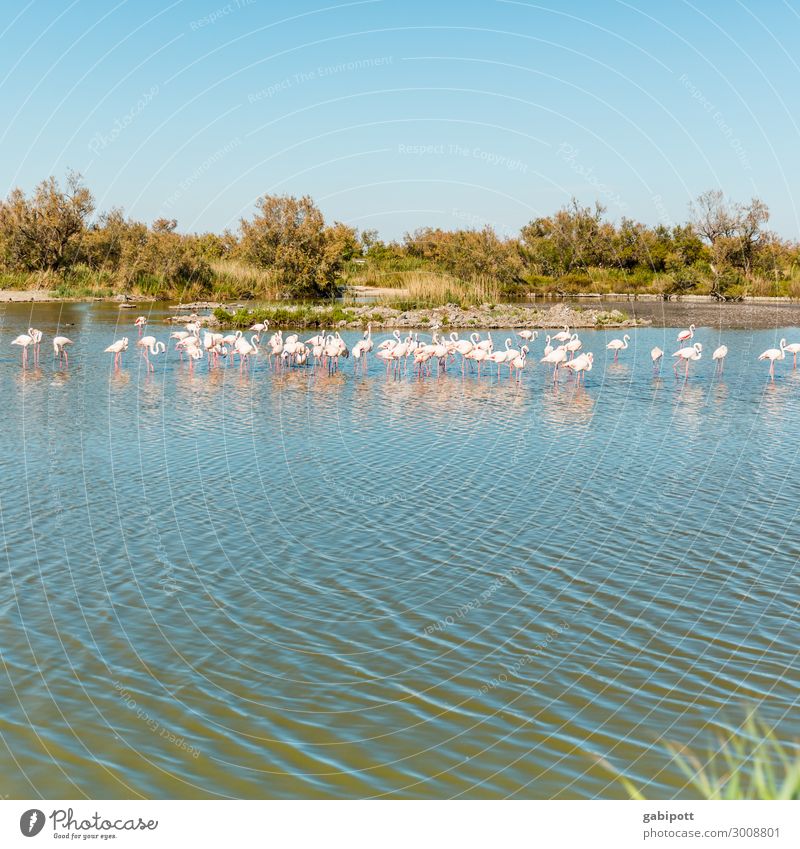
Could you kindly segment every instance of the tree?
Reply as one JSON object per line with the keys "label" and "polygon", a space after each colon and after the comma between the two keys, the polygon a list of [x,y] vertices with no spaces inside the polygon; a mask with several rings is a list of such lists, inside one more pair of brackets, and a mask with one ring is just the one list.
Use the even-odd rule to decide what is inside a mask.
{"label": "tree", "polygon": [[65,189],[61,188],[57,180],[51,177],[40,183],[29,198],[19,189],[15,189],[0,205],[0,247],[5,265],[15,270],[34,271],[63,271],[77,260],[81,241],[94,208],[94,199],[89,189],[84,186],[80,175],[69,171]]}
{"label": "tree", "polygon": [[331,243],[342,234],[332,233],[326,229],[323,215],[309,196],[301,197],[266,195],[257,201],[257,212],[251,220],[242,219],[240,223],[241,236],[240,249],[245,260],[271,271],[276,281],[290,296],[311,297],[330,294],[333,290],[342,261],[342,256],[330,250]]}
{"label": "tree", "polygon": [[709,190],[700,195],[690,207],[694,226],[697,232],[710,246],[715,264],[720,267],[739,267],[749,274],[760,250],[772,238],[763,228],[769,219],[769,210],[766,204],[758,198],[752,198],[749,204],[734,204],[727,200],[721,190]]}
{"label": "tree", "polygon": [[613,241],[614,237],[614,227],[602,221],[605,209],[601,204],[595,203],[594,208],[581,206],[574,197],[570,204],[558,211],[554,216],[535,219],[521,229],[524,255],[534,271],[541,274],[562,274],[594,266],[606,266],[614,263]]}

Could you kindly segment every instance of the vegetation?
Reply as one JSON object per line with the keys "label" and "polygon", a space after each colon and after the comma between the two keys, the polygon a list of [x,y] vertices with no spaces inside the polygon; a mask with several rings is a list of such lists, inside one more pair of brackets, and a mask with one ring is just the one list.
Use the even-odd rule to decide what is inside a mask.
{"label": "vegetation", "polygon": [[354,312],[337,305],[327,307],[308,304],[288,304],[273,307],[249,309],[243,308],[234,313],[221,307],[214,310],[214,315],[223,326],[244,330],[259,322],[263,323],[267,322],[274,327],[313,328],[328,328],[337,326],[339,322],[350,322],[356,320]]}
{"label": "vegetation", "polygon": [[681,225],[651,227],[633,220],[609,221],[602,206],[584,207],[573,201],[555,214],[530,220],[515,238],[499,237],[493,230],[422,228],[395,242],[383,242],[375,231],[359,231],[339,222],[328,224],[310,197],[261,196],[251,217],[242,219],[236,232],[179,234],[175,219],[160,218],[150,225],[127,218],[119,208],[96,214],[94,197],[78,174],[69,173],[63,187],[51,176],[27,195],[17,188],[0,204],[0,287],[46,289],[64,297],[118,293],[179,299],[207,299],[319,302],[358,285],[399,290],[383,299],[386,305],[434,306],[452,302],[463,307],[529,296],[589,293],[707,294],[722,299],[738,299],[746,295],[784,295],[800,297],[800,243],[783,241],[767,229],[769,209],[758,197],[745,204],[729,201],[719,190],[706,191],[690,206],[690,219]]}
{"label": "vegetation", "polygon": [[[672,744],[667,744],[667,749],[699,798],[731,800],[751,799],[772,800],[800,800],[800,745],[788,746],[780,742],[770,728],[751,711],[740,727],[726,736],[717,735],[717,749],[708,751],[705,760]],[[629,779],[614,771],[631,798],[643,800],[644,796]],[[607,762],[603,762],[606,768],[613,769]]]}

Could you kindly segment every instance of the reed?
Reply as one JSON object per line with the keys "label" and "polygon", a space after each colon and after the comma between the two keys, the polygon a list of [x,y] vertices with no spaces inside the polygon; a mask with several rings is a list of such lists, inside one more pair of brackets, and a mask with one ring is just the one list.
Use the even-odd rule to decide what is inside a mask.
{"label": "reed", "polygon": [[[674,763],[686,777],[699,798],[717,800],[800,800],[800,745],[781,743],[771,728],[751,710],[741,726],[725,735],[716,734],[717,747],[708,750],[704,759],[686,748],[670,743],[665,745]],[[633,782],[604,760],[600,763],[615,775],[616,779],[623,785],[631,798],[641,800],[646,798]]]}
{"label": "reed", "polygon": [[281,288],[276,282],[273,274],[269,271],[244,262],[232,260],[218,260],[210,264],[212,275],[212,285],[214,295],[221,298],[254,297],[266,300],[279,300],[282,294]]}
{"label": "reed", "polygon": [[404,275],[404,283],[402,296],[385,295],[378,299],[378,303],[403,309],[423,308],[444,305],[450,303],[463,307],[480,305],[486,303],[496,303],[502,300],[503,294],[501,285],[494,279],[487,277],[474,278],[466,281],[436,272],[411,272]]}

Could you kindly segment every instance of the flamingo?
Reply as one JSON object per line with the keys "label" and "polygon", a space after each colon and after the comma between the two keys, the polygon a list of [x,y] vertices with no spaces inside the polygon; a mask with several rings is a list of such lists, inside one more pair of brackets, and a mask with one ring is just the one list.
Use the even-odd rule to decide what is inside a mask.
{"label": "flamingo", "polygon": [[557,382],[558,371],[560,366],[567,360],[567,351],[563,346],[559,346],[541,359],[540,362],[554,365],[554,374],[553,372],[554,383]]}
{"label": "flamingo", "polygon": [[[729,350],[726,345],[721,345],[712,353],[712,360],[717,362],[717,369],[719,374],[722,374],[724,370],[724,362]],[[797,349],[800,349],[799,345]]]}
{"label": "flamingo", "polygon": [[570,353],[570,359],[572,359],[577,351],[582,347],[582,342],[579,338],[577,334],[572,334],[571,338],[565,345],[566,350]]}
{"label": "flamingo", "polygon": [[678,363],[682,360],[686,363],[685,376],[688,377],[689,362],[701,359],[702,353],[702,343],[696,343],[692,346],[686,347],[680,349],[671,356],[677,358],[674,364],[674,370],[677,377]]}
{"label": "flamingo", "polygon": [[617,362],[619,351],[627,349],[630,336],[625,334],[622,340],[618,339],[613,339],[607,344],[606,348],[614,351],[614,362]]}
{"label": "flamingo", "polygon": [[792,354],[794,358],[793,369],[797,369],[797,354],[800,353],[800,343],[792,343],[785,346],[785,351]]}
{"label": "flamingo", "polygon": [[124,337],[114,342],[103,351],[105,352],[114,354],[114,367],[118,369],[121,361],[121,356],[124,351],[127,351],[128,345],[128,337]]}
{"label": "flamingo", "polygon": [[785,358],[786,340],[781,338],[779,348],[774,348],[768,349],[761,354],[758,358],[759,361],[770,359],[770,376],[774,382],[774,365],[776,360],[782,360]]}
{"label": "flamingo", "polygon": [[22,364],[23,366],[27,364],[27,349],[34,341],[30,335],[26,334],[20,334],[11,343],[11,345],[22,346]]}
{"label": "flamingo", "polygon": [[367,330],[362,339],[355,344],[352,350],[353,357],[357,364],[363,356],[363,364],[362,371],[366,372],[367,366],[367,355],[373,349],[373,345],[371,333],[371,324],[368,324]]}
{"label": "flamingo", "polygon": [[521,338],[527,341],[535,341],[538,336],[538,332],[534,330],[522,329],[517,335]]}
{"label": "flamingo", "polygon": [[487,332],[487,340],[478,341],[475,346],[488,352],[491,352],[493,348],[493,342],[491,332]]}
{"label": "flamingo", "polygon": [[60,361],[63,358],[68,365],[68,354],[65,346],[73,344],[72,340],[64,336],[57,336],[53,338],[54,356],[58,356]]}
{"label": "flamingo", "polygon": [[148,354],[157,355],[166,351],[166,345],[162,342],[156,340],[154,336],[143,336],[137,341],[136,345],[141,349],[143,358],[146,363],[148,371],[155,371],[153,364],[150,362]]}
{"label": "flamingo", "polygon": [[268,319],[263,321],[254,323],[250,328],[251,331],[255,331],[259,335],[269,329],[269,323]]}
{"label": "flamingo", "polygon": [[388,379],[390,367],[394,359],[393,349],[394,345],[389,347],[381,348],[377,351],[376,356],[386,363],[386,375]]}
{"label": "flamingo", "polygon": [[182,352],[185,351],[189,359],[190,371],[193,371],[194,361],[201,359],[203,356],[203,350],[200,345],[199,338],[193,334],[188,334],[187,336],[176,343],[176,348]]}
{"label": "flamingo", "polygon": [[590,352],[586,352],[564,363],[564,366],[570,369],[576,376],[576,381],[579,385],[582,375],[585,382],[585,372],[592,370],[593,360],[593,354]]}
{"label": "flamingo", "polygon": [[38,366],[40,346],[43,336],[42,331],[32,327],[29,327],[27,333],[32,339],[34,358],[34,363]]}
{"label": "flamingo", "polygon": [[522,371],[525,367],[527,354],[529,353],[529,349],[527,345],[523,345],[518,355],[511,360],[509,364],[509,369],[517,372],[516,378],[518,382],[521,377]]}
{"label": "flamingo", "polygon": [[258,344],[260,340],[256,334],[253,334],[249,342],[242,336],[238,338],[235,344],[236,351],[239,355],[240,359],[240,371],[244,367],[246,360],[249,364],[249,358],[258,354]]}
{"label": "flamingo", "polygon": [[465,356],[466,359],[476,362],[478,366],[478,376],[480,378],[481,364],[487,360],[490,355],[488,350],[477,345],[469,352]]}
{"label": "flamingo", "polygon": [[414,353],[414,358],[413,362],[417,367],[417,374],[421,377],[423,368],[428,367],[428,373],[430,369],[429,362],[434,355],[433,346],[418,346]]}
{"label": "flamingo", "polygon": [[134,324],[138,329],[139,336],[141,336],[143,330],[147,323],[147,318],[144,316],[138,316],[134,322]]}
{"label": "flamingo", "polygon": [[392,332],[392,338],[387,339],[381,342],[378,346],[378,350],[386,350],[392,348],[396,345],[400,343],[401,339],[401,334],[399,329],[397,329]]}
{"label": "flamingo", "polygon": [[553,336],[553,340],[560,342],[565,342],[569,341],[572,337],[569,326],[565,325],[563,330]]}
{"label": "flamingo", "polygon": [[651,350],[650,354],[653,364],[654,373],[659,369],[664,352],[660,347],[656,346]]}
{"label": "flamingo", "polygon": [[683,330],[678,333],[676,341],[680,342],[684,342],[689,340],[693,338],[696,327],[694,324],[691,324],[688,330]]}
{"label": "flamingo", "polygon": [[543,353],[545,357],[552,353],[554,349],[551,343],[551,338],[548,334],[546,337],[546,344]]}

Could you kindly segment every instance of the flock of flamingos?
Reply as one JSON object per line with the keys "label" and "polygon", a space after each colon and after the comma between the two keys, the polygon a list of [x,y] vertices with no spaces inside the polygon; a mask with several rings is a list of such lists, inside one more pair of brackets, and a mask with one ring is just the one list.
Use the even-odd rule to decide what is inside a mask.
{"label": "flock of flamingos", "polygon": [[[418,333],[409,333],[404,339],[399,330],[377,345],[375,356],[385,364],[387,377],[392,370],[396,377],[407,374],[410,362],[419,377],[430,374],[435,359],[438,375],[460,355],[462,375],[469,368],[480,375],[482,366],[496,366],[498,379],[504,367],[519,380],[530,353],[530,347],[539,335],[537,331],[522,330],[514,334],[523,344],[516,349],[512,338],[506,338],[503,346],[496,348],[490,332],[484,340],[474,331],[468,339],[460,339],[456,332],[441,337],[435,327],[430,342],[420,341]],[[375,347],[370,325],[362,337],[350,350],[338,332],[320,333],[303,342],[296,333],[285,337],[280,330],[268,339],[265,352],[269,363],[277,368],[310,365],[336,372],[342,358],[354,357],[354,372],[367,373],[369,355]],[[182,329],[169,334],[181,358],[187,357],[191,369],[199,359],[208,358],[209,367],[219,365],[223,359],[230,365],[238,355],[240,369],[244,369],[260,352],[261,334],[268,330],[268,323],[254,323],[249,341],[240,330],[230,334],[203,331],[195,315]],[[565,368],[580,382],[593,367],[593,353],[582,351],[583,343],[566,325],[562,331],[548,337],[540,362],[553,366],[553,381],[557,383],[560,369]],[[143,335],[148,318],[140,316],[134,321],[139,337],[136,343],[148,371],[155,371],[151,358],[167,351],[167,345],[151,335]],[[22,347],[22,365],[27,365],[29,348],[37,365],[43,332],[30,327],[27,333],[17,336],[10,344]],[[784,360],[787,352],[793,355],[796,369],[800,343],[787,344],[782,338],[779,347],[767,349],[757,359],[770,362],[769,375],[774,380],[775,361]],[[676,377],[680,365],[684,365],[684,376],[688,377],[690,363],[701,359],[703,347],[699,341],[684,346],[672,354]],[[58,335],[52,339],[54,357],[68,365],[68,346],[74,344],[68,337]],[[114,355],[114,369],[120,368],[122,354],[128,350],[129,339],[125,336],[113,342],[104,351]],[[612,339],[605,347],[614,352],[614,362],[627,347],[631,337],[626,334],[620,339]],[[722,344],[711,354],[718,373],[722,373],[728,348]],[[677,343],[691,343],[696,327],[692,325],[677,335]],[[654,372],[659,370],[664,351],[656,346],[651,351]]]}

